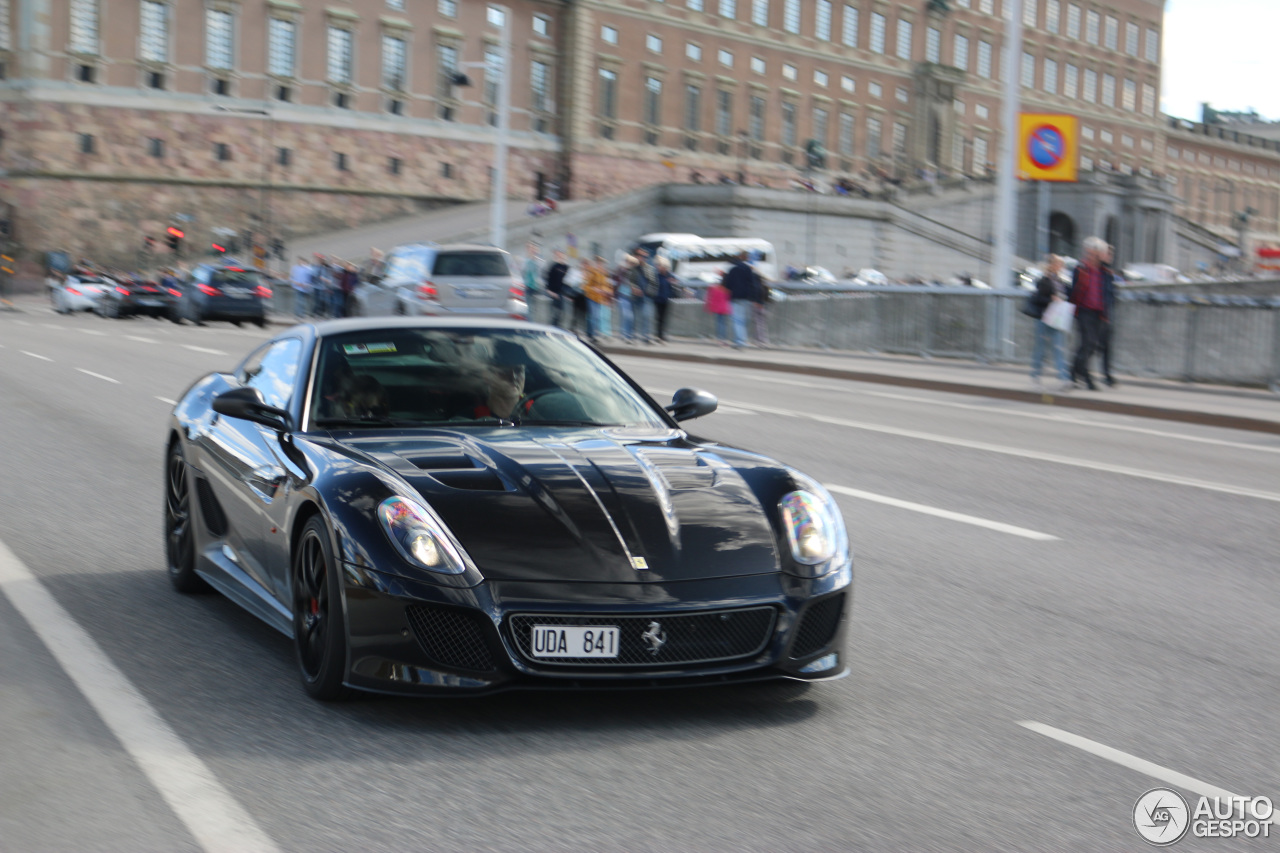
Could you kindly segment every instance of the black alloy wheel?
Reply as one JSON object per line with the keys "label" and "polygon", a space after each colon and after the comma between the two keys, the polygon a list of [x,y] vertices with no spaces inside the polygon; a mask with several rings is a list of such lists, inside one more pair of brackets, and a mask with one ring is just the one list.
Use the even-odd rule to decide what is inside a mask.
{"label": "black alloy wheel", "polygon": [[346,654],[344,617],[337,573],[337,564],[333,556],[328,529],[322,517],[317,516],[310,519],[304,528],[293,556],[292,584],[293,618],[296,657],[303,686],[308,694],[317,700],[330,701],[348,699],[353,692],[343,684]]}
{"label": "black alloy wheel", "polygon": [[165,536],[167,569],[170,580],[176,590],[183,593],[195,593],[208,591],[208,584],[195,573],[195,546],[193,525],[191,476],[180,444],[175,440],[170,450],[166,466],[165,505]]}

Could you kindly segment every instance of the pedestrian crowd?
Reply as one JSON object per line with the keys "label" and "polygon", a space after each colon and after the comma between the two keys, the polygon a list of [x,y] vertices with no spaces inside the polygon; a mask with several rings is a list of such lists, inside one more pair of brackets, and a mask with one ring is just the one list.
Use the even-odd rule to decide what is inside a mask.
{"label": "pedestrian crowd", "polygon": [[373,247],[367,260],[362,264],[316,253],[311,260],[299,255],[289,272],[289,278],[294,294],[294,314],[299,318],[310,316],[325,318],[336,318],[352,316],[354,312],[354,292],[361,281],[379,281],[385,273],[385,262],[381,251]]}
{"label": "pedestrian crowd", "polygon": [[[668,343],[670,302],[690,294],[690,290],[676,278],[666,257],[652,255],[647,248],[639,247],[612,266],[600,254],[572,262],[565,251],[557,249],[544,269],[538,246],[530,242],[522,269],[522,280],[529,296],[541,292],[550,300],[550,323],[577,333],[593,341],[616,337],[625,342],[655,344]],[[722,279],[707,288],[703,309],[715,317],[718,343],[728,346],[768,345],[767,325],[768,285],[750,262],[744,251],[724,273]],[[615,314],[619,329],[613,329]]]}
{"label": "pedestrian crowd", "polygon": [[[1031,363],[1032,382],[1039,385],[1046,353],[1051,353],[1060,385],[1059,390],[1068,391],[1082,384],[1090,390],[1099,390],[1089,367],[1095,355],[1099,355],[1103,380],[1111,388],[1117,384],[1112,372],[1111,353],[1116,286],[1116,275],[1112,267],[1112,247],[1099,237],[1091,236],[1084,241],[1084,257],[1072,272],[1069,283],[1062,280],[1063,259],[1055,255],[1050,255],[1034,292],[1022,310],[1036,320]],[[1069,365],[1065,354],[1066,341],[1074,327],[1076,334],[1076,349]]]}

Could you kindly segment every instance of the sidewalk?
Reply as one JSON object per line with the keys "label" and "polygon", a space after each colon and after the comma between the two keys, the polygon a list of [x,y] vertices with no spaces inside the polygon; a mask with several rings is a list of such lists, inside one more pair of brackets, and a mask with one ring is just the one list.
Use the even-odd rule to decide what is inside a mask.
{"label": "sidewalk", "polygon": [[1280,434],[1280,395],[1267,390],[1190,384],[1117,375],[1117,387],[1090,391],[1082,387],[1062,394],[1052,390],[1058,383],[1048,368],[1043,391],[1032,386],[1026,366],[848,352],[768,348],[730,349],[711,343],[680,340],[664,345],[610,343],[600,347],[606,354],[686,361],[849,380],[1149,418]]}

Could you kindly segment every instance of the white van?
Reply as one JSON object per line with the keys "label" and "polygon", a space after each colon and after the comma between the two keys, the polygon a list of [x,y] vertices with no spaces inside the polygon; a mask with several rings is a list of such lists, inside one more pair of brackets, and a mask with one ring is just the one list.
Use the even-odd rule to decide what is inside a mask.
{"label": "white van", "polygon": [[647,248],[654,257],[665,257],[671,264],[673,274],[686,283],[693,285],[716,282],[739,254],[745,251],[757,272],[765,281],[775,281],[777,277],[777,261],[775,249],[769,241],[757,238],[704,238],[693,234],[660,232],[642,235],[632,249]]}

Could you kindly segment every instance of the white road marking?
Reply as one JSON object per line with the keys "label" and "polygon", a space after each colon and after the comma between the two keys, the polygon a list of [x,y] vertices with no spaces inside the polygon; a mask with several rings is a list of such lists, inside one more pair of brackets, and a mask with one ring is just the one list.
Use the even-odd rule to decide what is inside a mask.
{"label": "white road marking", "polygon": [[77,371],[96,378],[115,384],[120,384],[119,380],[81,368],[76,368]]}
{"label": "white road marking", "polygon": [[1238,496],[1280,503],[1280,493],[1242,487],[1089,460],[950,437],[919,431],[862,422],[828,416],[738,402],[733,402],[734,406],[786,417],[798,417],[832,425],[960,447],[1045,462],[1196,488]]}
{"label": "white road marking", "polygon": [[80,329],[79,331],[84,334],[99,336],[106,336],[106,332],[100,330],[86,329]]}
{"label": "white road marking", "polygon": [[227,355],[224,351],[187,344],[183,344],[182,346],[187,349],[192,351],[217,355]]}
{"label": "white road marking", "polygon": [[125,335],[127,339],[139,342],[152,344],[153,343],[159,343],[156,340],[139,336],[133,335]]}
{"label": "white road marking", "polygon": [[204,764],[164,721],[88,634],[56,600],[4,542],[0,540],[0,589],[39,637],[83,695],[203,849],[209,853],[244,853],[249,850],[276,853],[279,849]]}
{"label": "white road marking", "polygon": [[1041,541],[1058,541],[1060,537],[1004,523],[943,509],[833,484],[823,484],[829,491],[838,494],[866,500],[976,526],[1025,538]]}
{"label": "white road marking", "polygon": [[53,360],[51,358],[25,350],[21,350],[22,353],[31,357],[41,360],[52,362]]}
{"label": "white road marking", "polygon": [[[1173,770],[1075,734],[1034,721],[1019,721],[1018,724],[1030,730],[1148,776],[1206,797],[1216,797],[1220,799],[1236,798],[1237,794]],[[1280,824],[1280,813],[1274,813],[1268,822]]]}
{"label": "white road marking", "polygon": [[14,320],[13,322],[18,325],[25,326],[31,326],[32,324],[26,321],[22,320]]}
{"label": "white road marking", "polygon": [[57,324],[45,323],[41,323],[40,326],[44,328],[50,329],[61,330],[67,328],[66,326]]}
{"label": "white road marking", "polygon": [[156,395],[155,399],[164,403],[171,406],[177,406],[177,401],[165,397],[157,396]]}

